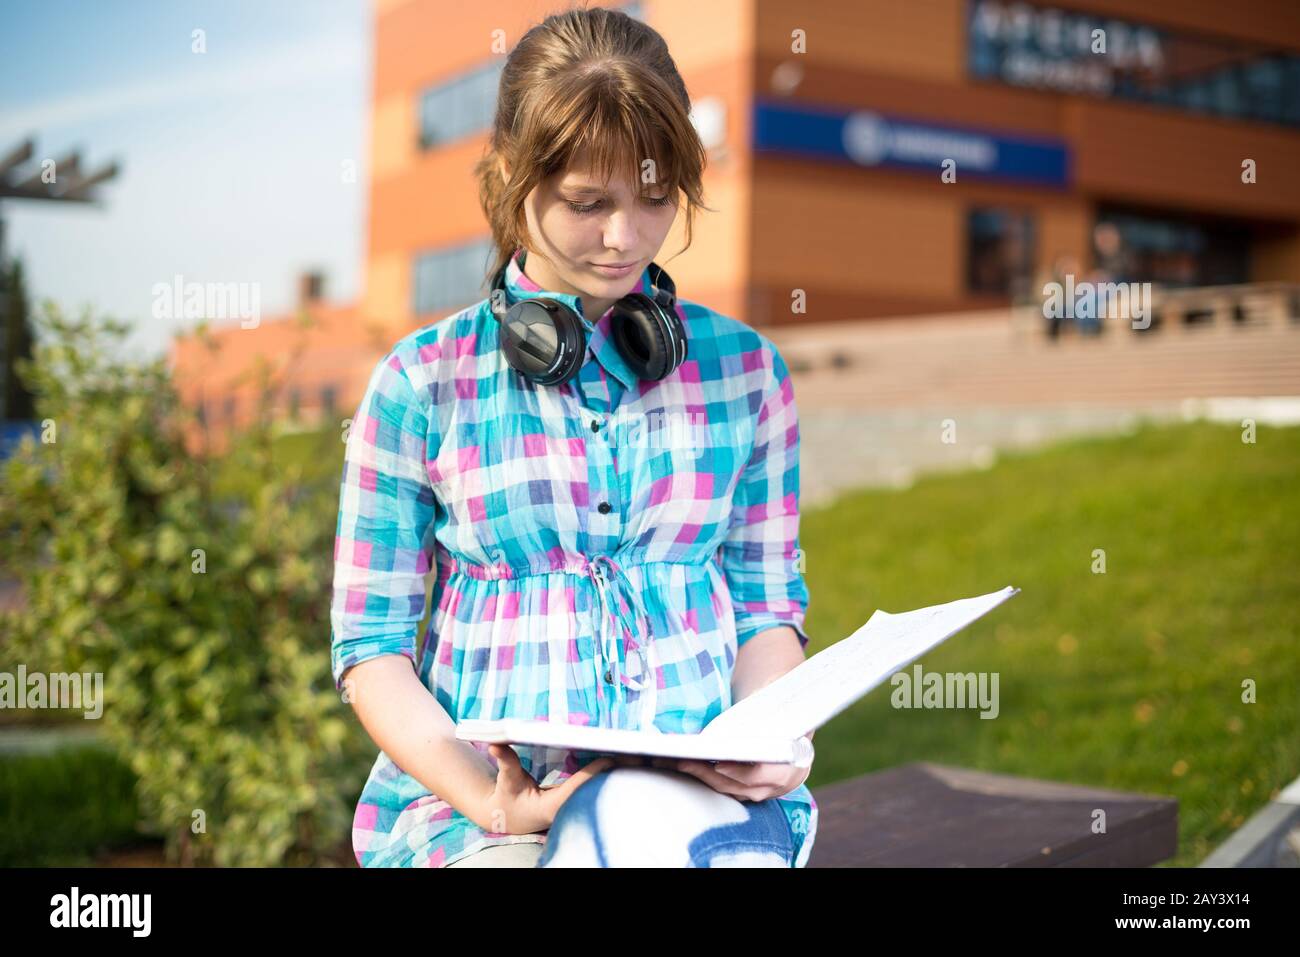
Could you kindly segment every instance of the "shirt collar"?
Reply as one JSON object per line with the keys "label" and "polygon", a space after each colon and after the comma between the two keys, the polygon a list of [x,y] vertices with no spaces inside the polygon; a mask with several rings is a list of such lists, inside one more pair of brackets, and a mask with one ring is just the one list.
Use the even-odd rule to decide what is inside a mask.
{"label": "shirt collar", "polygon": [[[638,380],[619,351],[611,335],[612,306],[594,323],[583,315],[581,300],[577,295],[544,290],[518,265],[523,249],[517,249],[507,266],[504,281],[507,308],[519,299],[543,296],[563,302],[578,315],[587,334],[589,352],[627,388],[634,388]],[[639,290],[649,297],[654,298],[648,264],[641,274]]]}

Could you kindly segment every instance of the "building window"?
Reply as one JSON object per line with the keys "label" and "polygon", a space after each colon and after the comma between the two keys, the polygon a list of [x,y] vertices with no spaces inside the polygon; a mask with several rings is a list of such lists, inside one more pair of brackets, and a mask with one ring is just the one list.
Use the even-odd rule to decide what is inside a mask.
{"label": "building window", "polygon": [[236,400],[233,396],[229,396],[224,399],[223,406],[223,420],[227,423],[232,422],[234,418],[236,409]]}
{"label": "building window", "polygon": [[419,104],[419,144],[422,149],[428,149],[489,128],[493,120],[500,76],[504,66],[504,57],[497,57],[484,66],[440,84],[421,93]]}
{"label": "building window", "polygon": [[[1257,43],[1171,30],[1145,23],[1002,0],[968,0],[967,67],[972,76],[1017,86],[1138,101],[1191,112],[1300,127],[1300,55]],[[1095,49],[1099,30],[1106,43],[1105,56]]]}
{"label": "building window", "polygon": [[301,401],[301,390],[296,386],[289,389],[288,396],[288,413],[291,420],[295,421],[299,418]]}
{"label": "building window", "polygon": [[1131,282],[1150,282],[1177,287],[1239,284],[1249,281],[1249,249],[1251,237],[1249,228],[1239,223],[1202,220],[1116,208],[1099,209],[1094,236],[1094,257],[1108,281]]}
{"label": "building window", "polygon": [[967,212],[967,287],[970,292],[1006,296],[1023,296],[1032,281],[1035,252],[1035,232],[1033,215],[1025,210],[1002,208],[974,208]]}
{"label": "building window", "polygon": [[335,386],[331,385],[327,385],[321,388],[320,395],[321,406],[323,411],[323,415],[327,418],[331,418],[336,414],[337,396],[337,390]]}
{"label": "building window", "polygon": [[418,254],[414,262],[413,276],[414,312],[419,315],[465,306],[486,296],[485,274],[495,249],[490,237],[460,246]]}
{"label": "building window", "polygon": [[[429,149],[490,128],[494,118],[500,80],[506,58],[498,56],[481,66],[430,88],[420,94],[418,105],[419,147]],[[637,0],[617,8],[627,15],[644,21],[643,4]]]}

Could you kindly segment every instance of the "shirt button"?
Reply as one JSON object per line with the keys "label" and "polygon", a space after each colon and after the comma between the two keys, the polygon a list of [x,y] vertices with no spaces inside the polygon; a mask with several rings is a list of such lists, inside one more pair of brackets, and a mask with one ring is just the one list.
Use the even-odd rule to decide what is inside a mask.
{"label": "shirt button", "polygon": [[611,684],[613,683],[612,672],[608,667],[604,675],[604,679],[606,683]]}
{"label": "shirt button", "polygon": [[613,509],[608,501],[601,501],[598,506],[598,511],[603,514],[607,514]]}
{"label": "shirt button", "polygon": [[593,420],[591,423],[591,428],[593,432],[599,432],[601,425],[598,420]]}

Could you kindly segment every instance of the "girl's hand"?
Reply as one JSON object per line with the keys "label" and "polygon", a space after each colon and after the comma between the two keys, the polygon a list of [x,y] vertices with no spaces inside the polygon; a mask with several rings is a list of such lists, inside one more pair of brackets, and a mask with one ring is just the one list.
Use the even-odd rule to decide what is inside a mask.
{"label": "girl's hand", "polygon": [[801,768],[791,764],[721,761],[714,763],[690,759],[652,758],[650,762],[653,766],[672,768],[692,775],[721,793],[728,794],[741,800],[760,801],[782,796],[800,786],[810,774],[811,767]]}
{"label": "girl's hand", "polygon": [[810,774],[810,768],[801,768],[786,764],[720,761],[715,764],[687,759],[663,759],[669,766],[695,777],[719,791],[741,800],[760,801],[782,796],[802,784]]}
{"label": "girl's hand", "polygon": [[538,786],[534,778],[523,769],[518,754],[508,744],[489,744],[489,753],[497,761],[498,771],[494,789],[483,799],[488,819],[486,824],[476,821],[479,826],[496,833],[524,834],[545,830],[550,827],[559,808],[578,787],[613,764],[613,758],[603,757],[592,761],[557,786],[543,789]]}

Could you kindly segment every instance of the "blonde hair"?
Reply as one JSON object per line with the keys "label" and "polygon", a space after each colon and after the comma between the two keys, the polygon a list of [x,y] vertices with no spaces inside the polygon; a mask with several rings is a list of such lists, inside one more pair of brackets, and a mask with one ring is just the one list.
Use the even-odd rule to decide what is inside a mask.
{"label": "blonde hair", "polygon": [[[686,194],[686,248],[690,247],[693,217],[697,209],[710,209],[702,202],[702,177],[706,151],[689,117],[690,97],[662,36],[646,24],[614,9],[576,8],[549,16],[528,30],[507,57],[499,85],[496,112],[489,144],[473,170],[480,184],[480,203],[491,227],[496,256],[487,277],[506,264],[517,248],[531,248],[523,207],[527,195],[548,176],[568,168],[575,155],[586,151],[603,182],[619,172],[636,182],[642,178],[638,157],[654,161],[654,186]],[[507,182],[500,171],[503,161],[511,176]]]}

